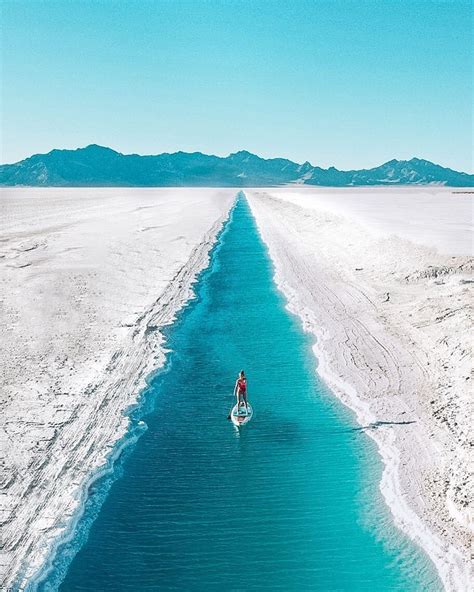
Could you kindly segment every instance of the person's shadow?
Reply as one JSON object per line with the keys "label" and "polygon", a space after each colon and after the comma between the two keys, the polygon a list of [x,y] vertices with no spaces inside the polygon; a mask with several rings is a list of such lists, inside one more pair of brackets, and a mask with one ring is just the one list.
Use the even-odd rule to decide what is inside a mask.
{"label": "person's shadow", "polygon": [[351,428],[347,431],[357,432],[358,431],[375,430],[381,427],[388,426],[404,425],[408,425],[416,423],[416,420],[404,421],[384,421],[378,420],[380,421],[373,422],[365,426],[362,426]]}

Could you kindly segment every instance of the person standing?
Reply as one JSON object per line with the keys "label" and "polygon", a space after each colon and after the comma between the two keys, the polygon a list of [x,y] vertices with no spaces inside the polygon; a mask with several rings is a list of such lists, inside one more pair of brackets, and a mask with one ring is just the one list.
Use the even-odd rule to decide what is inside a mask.
{"label": "person standing", "polygon": [[237,401],[238,411],[243,404],[248,413],[247,390],[247,379],[245,375],[244,370],[241,370],[235,384],[234,391]]}

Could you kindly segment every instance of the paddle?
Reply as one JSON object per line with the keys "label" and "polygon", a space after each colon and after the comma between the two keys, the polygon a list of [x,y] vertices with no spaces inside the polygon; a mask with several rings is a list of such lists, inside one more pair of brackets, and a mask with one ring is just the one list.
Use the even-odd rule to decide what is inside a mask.
{"label": "paddle", "polygon": [[[233,405],[230,410],[228,415],[227,418],[229,421],[231,418],[231,416],[234,405]],[[233,395],[235,398],[236,394],[236,390],[237,386],[235,386],[234,389]]]}
{"label": "paddle", "polygon": [[229,420],[231,419],[232,411],[234,407],[234,405],[233,405],[230,410],[228,415],[227,418]]}

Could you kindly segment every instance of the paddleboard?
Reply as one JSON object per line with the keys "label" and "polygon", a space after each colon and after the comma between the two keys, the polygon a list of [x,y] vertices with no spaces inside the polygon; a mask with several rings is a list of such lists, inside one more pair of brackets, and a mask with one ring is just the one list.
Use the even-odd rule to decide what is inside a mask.
{"label": "paddleboard", "polygon": [[241,405],[239,409],[237,403],[233,408],[231,414],[231,421],[236,427],[240,427],[248,423],[252,418],[253,414],[253,410],[250,404],[248,404],[248,411],[244,408],[246,407]]}

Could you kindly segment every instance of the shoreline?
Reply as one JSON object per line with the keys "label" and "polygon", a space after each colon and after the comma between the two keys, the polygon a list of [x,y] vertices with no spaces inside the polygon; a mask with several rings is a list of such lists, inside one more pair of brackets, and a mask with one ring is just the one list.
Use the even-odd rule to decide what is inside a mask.
{"label": "shoreline", "polygon": [[[163,366],[166,358],[166,350],[161,328],[172,323],[178,313],[194,295],[193,287],[200,272],[208,265],[210,253],[233,207],[236,192],[233,190],[215,198],[215,204],[220,212],[204,232],[181,265],[152,304],[141,310],[133,323],[127,322],[127,333],[121,337],[120,346],[108,360],[104,374],[97,376],[98,383],[88,383],[87,396],[93,408],[85,408],[83,417],[80,408],[75,412],[73,422],[86,428],[79,440],[69,433],[72,448],[61,464],[68,466],[67,488],[63,489],[58,485],[48,490],[41,508],[34,510],[31,501],[20,505],[23,513],[31,508],[35,521],[40,513],[39,524],[32,526],[27,514],[20,518],[26,526],[15,548],[5,546],[10,553],[7,557],[3,579],[4,585],[18,591],[33,589],[38,582],[31,579],[45,574],[59,545],[74,534],[74,527],[83,512],[88,490],[92,483],[104,476],[128,443],[129,429],[133,424],[129,416],[140,403],[140,394],[146,386],[148,377]],[[17,534],[8,521],[4,536],[7,543]],[[67,441],[68,435],[63,428],[60,436]],[[203,213],[204,223],[209,214],[210,210]],[[54,460],[56,455],[52,449],[49,453]],[[58,438],[54,438],[53,445],[58,445]]]}
{"label": "shoreline", "polygon": [[[52,543],[45,563],[40,567],[38,572],[30,577],[24,591],[34,590],[38,584],[48,577],[57,552],[60,546],[73,540],[77,526],[86,511],[85,504],[88,498],[88,492],[90,487],[100,480],[113,473],[115,464],[125,450],[136,442],[140,435],[133,432],[146,430],[146,423],[141,420],[134,420],[132,416],[146,400],[141,401],[142,393],[147,390],[149,382],[153,375],[165,369],[167,351],[164,338],[160,341],[159,360],[157,364],[153,357],[144,354],[144,358],[151,361],[140,370],[139,377],[135,383],[133,394],[127,396],[128,401],[122,412],[127,421],[123,429],[114,436],[114,440],[109,440],[108,447],[112,449],[107,455],[104,463],[93,468],[84,484],[78,489],[79,499],[76,512],[71,514],[68,525],[62,535],[51,539]],[[168,292],[173,293],[176,283],[183,292],[176,291],[176,299],[171,298],[172,303],[167,315],[164,310],[159,308],[155,311],[149,311],[153,319],[153,326],[161,334],[161,329],[173,323],[176,317],[195,296],[193,286],[198,281],[200,273],[207,267],[212,249],[215,245],[219,235],[229,218],[231,209],[226,217],[216,223],[203,242],[197,246],[191,255],[190,260],[179,272],[170,285],[168,291],[162,295],[166,299]],[[160,323],[156,324],[155,315],[160,316],[165,312],[165,316],[160,319]],[[192,260],[195,265],[188,265]],[[185,283],[181,284],[184,276]],[[151,320],[145,324],[150,325]]]}
{"label": "shoreline", "polygon": [[[426,485],[416,472],[423,474],[432,469],[433,455],[439,452],[430,440],[428,431],[436,428],[424,425],[415,407],[409,407],[401,392],[409,386],[411,391],[423,379],[423,375],[404,378],[412,361],[404,357],[396,335],[384,334],[386,327],[378,327],[372,318],[376,315],[377,307],[374,303],[374,294],[350,286],[344,294],[334,277],[345,271],[342,263],[332,260],[322,244],[309,238],[303,249],[303,232],[318,232],[324,226],[345,230],[341,211],[337,213],[315,206],[315,212],[298,203],[297,191],[289,199],[271,190],[255,191],[246,194],[263,240],[267,246],[275,268],[275,283],[287,300],[289,310],[300,318],[304,329],[316,339],[313,349],[317,362],[317,372],[339,399],[355,413],[358,422],[376,443],[384,467],[380,485],[380,490],[397,526],[425,551],[435,566],[446,590],[460,591],[467,590],[472,577],[468,551],[468,534],[456,547],[453,543],[460,531],[456,528],[446,536],[441,536],[448,521],[445,516],[438,517],[426,506]],[[397,389],[396,398],[371,397],[370,392],[379,389]],[[412,435],[400,437],[393,429],[405,422]],[[328,258],[321,267],[309,258]],[[378,357],[365,346],[369,344],[380,349]],[[373,378],[371,367],[380,365],[381,372]],[[362,370],[367,376],[366,383],[354,374]],[[439,432],[441,448],[448,445]],[[351,341],[357,344],[351,351],[348,345]],[[382,420],[388,420],[394,425],[384,425]],[[351,316],[355,311],[362,316]],[[298,228],[300,220],[306,221]],[[347,330],[341,330],[345,323]]]}
{"label": "shoreline", "polygon": [[[141,388],[137,387],[137,396],[123,412],[128,420],[128,425],[126,430],[114,444],[104,466],[99,466],[91,474],[80,491],[80,501],[76,513],[72,516],[64,533],[54,541],[46,560],[37,572],[30,579],[25,588],[25,592],[32,592],[42,583],[46,580],[53,569],[54,561],[60,548],[73,541],[77,533],[77,526],[84,517],[87,511],[86,504],[91,486],[110,476],[110,482],[104,485],[104,490],[97,508],[98,512],[110,488],[116,480],[113,476],[116,466],[122,455],[129,447],[134,445],[140,437],[148,428],[145,420],[143,420],[141,411],[147,406],[147,391],[151,381],[156,374],[166,370],[168,351],[165,338],[162,350],[163,356],[163,363],[150,369]],[[202,251],[203,257],[197,257],[199,264],[190,275],[191,280],[188,286],[189,297],[182,299],[180,305],[169,320],[160,325],[159,332],[163,328],[173,324],[177,315],[181,314],[184,310],[196,296],[194,287],[200,280],[201,274],[206,271],[214,249],[218,246],[220,236],[225,230],[226,226],[230,219],[235,205],[235,200],[226,215],[221,220],[217,222],[209,233],[209,239],[196,247],[195,251]],[[59,577],[61,582],[65,574],[61,573]],[[92,522],[95,518],[97,513],[93,512]],[[66,571],[71,563],[67,562]],[[210,243],[210,247],[206,253],[206,248]],[[80,550],[81,544],[76,552]],[[138,413],[138,417],[133,416]]]}
{"label": "shoreline", "polygon": [[[150,369],[141,388],[137,388],[137,396],[123,412],[128,420],[128,425],[126,430],[114,444],[104,466],[97,467],[89,476],[88,480],[81,489],[81,499],[77,511],[72,515],[67,528],[62,535],[54,541],[46,560],[37,572],[30,579],[25,588],[25,592],[32,592],[47,579],[54,567],[54,561],[60,548],[73,541],[76,534],[77,525],[80,523],[87,511],[86,504],[91,486],[110,476],[110,481],[104,485],[104,490],[97,508],[98,512],[115,480],[113,476],[117,463],[122,455],[129,447],[134,445],[140,437],[149,428],[142,418],[141,410],[147,406],[147,391],[151,381],[156,374],[166,370],[167,358],[169,351],[166,347],[166,339],[164,339],[163,356],[163,363]],[[195,249],[205,251],[205,245],[211,245],[207,252],[202,259],[198,257],[202,263],[194,272],[194,276],[189,285],[190,292],[188,298],[183,298],[181,305],[175,311],[174,315],[161,325],[159,331],[165,327],[172,325],[176,318],[190,303],[196,296],[194,286],[199,282],[200,276],[207,268],[213,252],[232,215],[232,211],[235,206],[235,202],[221,221],[217,221],[214,228],[209,232],[211,240],[204,242]],[[65,574],[61,572],[60,577],[61,583]],[[92,521],[97,517],[94,511]],[[66,572],[69,567],[70,562],[67,563]],[[76,552],[80,550],[81,544]],[[73,554],[71,561],[75,558]],[[133,416],[138,413],[138,417]]]}
{"label": "shoreline", "polygon": [[[89,497],[89,491],[92,486],[114,472],[114,466],[128,447],[133,445],[142,434],[134,434],[134,431],[139,431],[140,420],[134,426],[134,421],[130,418],[131,414],[125,414],[129,419],[129,424],[125,433],[113,443],[111,452],[107,457],[104,465],[99,466],[89,474],[88,478],[78,492],[79,501],[76,511],[71,515],[63,532],[52,540],[44,561],[39,567],[28,579],[23,588],[20,582],[14,581],[11,587],[26,592],[34,592],[48,577],[52,570],[58,552],[61,547],[73,541],[77,533],[77,527],[87,511],[86,504]],[[133,403],[129,406],[133,408],[141,403]],[[143,425],[143,432],[148,429]],[[18,575],[19,580],[24,575]],[[112,485],[114,480],[112,479],[110,484]]]}
{"label": "shoreline", "polygon": [[[469,566],[457,548],[450,544],[446,554],[446,545],[439,537],[435,535],[410,506],[404,496],[402,481],[400,477],[400,453],[395,444],[390,438],[378,436],[377,430],[368,429],[364,431],[376,444],[383,468],[382,475],[379,485],[380,492],[392,516],[395,526],[404,533],[417,545],[423,550],[433,563],[446,590],[459,591],[467,590],[471,579],[469,571]],[[357,421],[361,427],[375,422],[375,416],[357,395],[349,383],[344,384],[330,369],[324,367],[325,353],[323,347],[319,347],[315,344],[312,350],[318,362],[317,373],[339,399],[355,413]]]}

